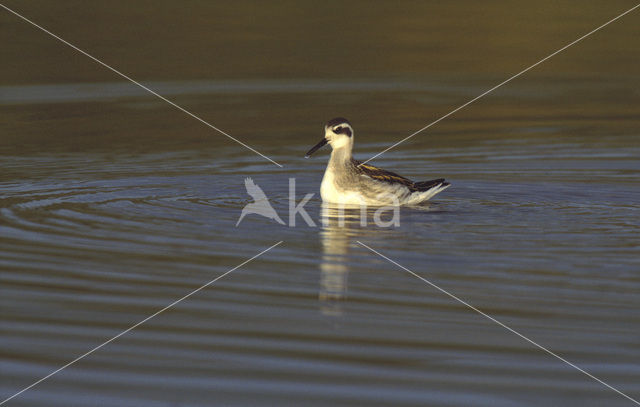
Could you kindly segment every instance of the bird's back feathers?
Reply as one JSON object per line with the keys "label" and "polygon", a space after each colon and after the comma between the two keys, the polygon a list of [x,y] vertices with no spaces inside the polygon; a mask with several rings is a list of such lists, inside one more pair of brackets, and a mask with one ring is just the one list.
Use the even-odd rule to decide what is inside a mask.
{"label": "bird's back feathers", "polygon": [[351,159],[356,169],[360,174],[365,175],[373,179],[393,184],[401,184],[407,187],[412,192],[420,192],[427,191],[432,188],[440,185],[445,186],[449,186],[450,184],[446,182],[444,178],[427,181],[418,182],[414,182],[407,178],[393,172],[382,169],[368,164],[364,164],[357,160]]}

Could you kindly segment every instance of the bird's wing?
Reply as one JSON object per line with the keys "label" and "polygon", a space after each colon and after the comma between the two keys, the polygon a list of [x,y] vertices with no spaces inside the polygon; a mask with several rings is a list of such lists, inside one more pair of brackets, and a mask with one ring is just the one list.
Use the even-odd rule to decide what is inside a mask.
{"label": "bird's wing", "polygon": [[401,184],[406,186],[410,189],[414,189],[414,182],[400,175],[390,171],[384,170],[374,166],[367,164],[363,164],[357,160],[353,159],[357,171],[361,174],[369,177],[375,180],[381,181],[393,184]]}
{"label": "bird's wing", "polygon": [[248,178],[245,179],[245,185],[247,192],[256,202],[261,201],[268,201],[268,199],[260,187],[256,185],[252,179],[248,177]]}

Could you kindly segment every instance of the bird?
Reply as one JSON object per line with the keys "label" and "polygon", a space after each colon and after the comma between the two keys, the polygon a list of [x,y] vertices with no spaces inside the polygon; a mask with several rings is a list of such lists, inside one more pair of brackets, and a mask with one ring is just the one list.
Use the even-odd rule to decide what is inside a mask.
{"label": "bird", "polygon": [[249,176],[245,180],[245,186],[248,194],[253,198],[254,202],[248,204],[242,209],[241,215],[236,224],[236,228],[247,214],[256,214],[275,220],[282,225],[286,224],[278,215],[274,208],[270,204],[268,199],[262,189],[257,185],[254,182]]}
{"label": "bird", "polygon": [[336,204],[361,205],[391,205],[395,206],[406,205],[415,205],[428,200],[451,185],[442,178],[427,181],[415,182],[394,172],[389,171],[358,161],[351,156],[354,143],[354,129],[347,119],[339,117],[329,120],[324,127],[324,137],[306,153],[305,158],[309,157],[326,144],[332,146],[332,152],[321,185],[320,192],[323,201]]}

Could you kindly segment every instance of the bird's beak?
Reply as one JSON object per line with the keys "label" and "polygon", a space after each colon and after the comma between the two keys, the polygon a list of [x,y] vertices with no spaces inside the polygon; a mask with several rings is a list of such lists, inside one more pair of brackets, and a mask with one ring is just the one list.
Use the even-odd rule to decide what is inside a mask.
{"label": "bird's beak", "polygon": [[328,143],[328,139],[324,138],[306,153],[305,158],[308,158],[319,149]]}

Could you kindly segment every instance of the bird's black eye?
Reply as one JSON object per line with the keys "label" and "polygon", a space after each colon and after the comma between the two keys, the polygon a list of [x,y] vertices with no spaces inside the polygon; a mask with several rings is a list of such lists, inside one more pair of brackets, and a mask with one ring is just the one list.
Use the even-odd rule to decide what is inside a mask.
{"label": "bird's black eye", "polygon": [[338,127],[334,128],[334,133],[339,133],[342,129],[342,127]]}

